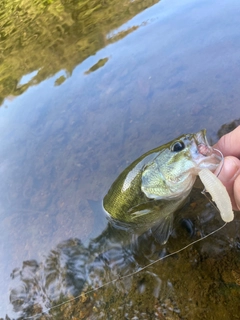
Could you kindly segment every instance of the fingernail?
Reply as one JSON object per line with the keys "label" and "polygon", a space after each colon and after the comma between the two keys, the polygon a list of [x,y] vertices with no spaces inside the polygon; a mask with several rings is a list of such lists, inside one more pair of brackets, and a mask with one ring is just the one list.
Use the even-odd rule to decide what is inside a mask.
{"label": "fingernail", "polygon": [[235,202],[238,209],[240,212],[240,174],[239,174],[234,183],[234,192]]}

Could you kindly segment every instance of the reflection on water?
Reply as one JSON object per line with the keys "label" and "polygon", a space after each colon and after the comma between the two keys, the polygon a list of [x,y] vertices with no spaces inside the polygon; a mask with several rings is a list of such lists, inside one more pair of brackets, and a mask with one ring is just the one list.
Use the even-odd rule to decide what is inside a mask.
{"label": "reflection on water", "polygon": [[[84,1],[64,0],[51,0],[47,1],[35,0],[30,3],[22,0],[6,0],[1,2],[0,9],[0,29],[2,30],[0,40],[3,49],[1,53],[0,82],[0,104],[3,102],[4,98],[21,94],[30,86],[40,82],[55,74],[62,69],[66,70],[71,74],[74,68],[89,56],[93,55],[99,50],[107,45],[120,39],[136,29],[135,27],[119,33],[116,36],[108,37],[108,33],[117,28],[143,10],[155,4],[159,0],[138,0],[132,1],[126,0],[119,2],[118,0],[106,1],[102,1],[88,0]],[[32,74],[38,71],[31,80],[27,82],[22,80],[28,74]]]}
{"label": "reflection on water", "polygon": [[[182,247],[191,241],[219,227],[219,215],[208,206],[198,190],[191,194],[190,201],[179,216],[185,218],[184,230],[176,220],[174,233],[165,247],[160,247],[150,238],[135,239],[133,235],[115,230],[109,225],[100,204],[109,187],[121,171],[142,154],[182,134],[207,129],[209,142],[215,142],[222,124],[239,119],[240,53],[239,22],[240,11],[239,0],[207,1],[194,0],[130,1],[123,2],[91,1],[40,1],[6,0],[0,2],[0,43],[0,93],[2,106],[0,110],[0,275],[0,317],[15,319],[40,312],[55,304],[110,280],[131,272],[159,257]],[[156,264],[134,276],[116,282],[76,301],[50,311],[55,319],[118,319],[204,319],[228,319],[234,315],[238,318],[239,288],[239,218],[237,213],[234,221],[220,232],[177,255]]]}
{"label": "reflection on water", "polygon": [[103,67],[106,63],[108,60],[108,58],[103,58],[105,59],[101,59],[95,64],[87,71],[86,70],[85,74],[88,74],[98,69],[99,68]]}

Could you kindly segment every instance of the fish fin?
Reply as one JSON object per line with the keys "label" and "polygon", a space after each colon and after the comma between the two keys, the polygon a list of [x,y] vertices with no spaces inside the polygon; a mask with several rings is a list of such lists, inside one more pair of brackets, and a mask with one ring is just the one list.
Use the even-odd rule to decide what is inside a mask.
{"label": "fish fin", "polygon": [[160,221],[151,228],[152,234],[156,241],[161,244],[165,244],[168,240],[169,237],[172,232],[173,226],[173,214],[169,214],[161,219]]}
{"label": "fish fin", "polygon": [[[131,222],[136,223],[139,230],[145,229],[145,231],[150,230],[153,236],[158,243],[162,244],[166,243],[172,231],[173,227],[173,223],[174,217],[173,213],[168,213],[176,211],[177,205],[172,206],[171,202],[167,201],[163,201],[151,200],[153,201],[146,202],[138,205],[130,209],[128,213],[131,217]],[[169,208],[166,211],[166,206]]]}
{"label": "fish fin", "polygon": [[141,217],[151,213],[151,212],[155,211],[154,205],[155,207],[156,205],[156,201],[146,201],[148,202],[144,202],[137,205],[128,210],[128,214],[131,215],[132,220],[137,219],[139,217]]}
{"label": "fish fin", "polygon": [[143,210],[134,211],[131,215],[133,222],[134,220],[134,219],[139,217],[144,216],[150,213],[152,211],[148,209],[141,209]]}

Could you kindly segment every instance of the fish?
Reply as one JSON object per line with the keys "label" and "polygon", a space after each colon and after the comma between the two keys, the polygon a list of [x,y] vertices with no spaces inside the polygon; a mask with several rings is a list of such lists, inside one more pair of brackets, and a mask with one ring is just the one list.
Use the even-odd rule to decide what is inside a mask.
{"label": "fish", "polygon": [[215,171],[221,161],[221,158],[208,143],[205,129],[196,133],[183,135],[161,146],[155,148],[145,153],[129,165],[117,178],[113,183],[103,200],[103,206],[109,218],[119,226],[130,227],[134,230],[142,233],[146,231],[150,232],[161,245],[166,243],[173,229],[174,212],[184,204],[195,182],[197,175],[204,168]]}

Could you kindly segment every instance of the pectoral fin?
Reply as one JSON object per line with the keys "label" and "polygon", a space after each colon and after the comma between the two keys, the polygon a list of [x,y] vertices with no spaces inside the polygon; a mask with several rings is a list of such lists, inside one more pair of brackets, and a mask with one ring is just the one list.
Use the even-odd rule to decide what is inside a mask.
{"label": "pectoral fin", "polygon": [[133,207],[128,211],[128,215],[130,216],[131,222],[141,222],[148,223],[152,221],[152,222],[157,220],[159,215],[160,215],[161,209],[161,205],[156,201],[149,201],[137,205]]}
{"label": "pectoral fin", "polygon": [[173,214],[170,214],[163,218],[151,228],[152,234],[156,241],[161,244],[165,244],[168,240],[168,239],[172,232],[173,226]]}
{"label": "pectoral fin", "polygon": [[[166,202],[150,201],[150,202],[143,203],[132,208],[128,213],[131,218],[131,222],[136,223],[141,230],[144,226],[145,231],[151,229],[152,234],[158,243],[165,244],[167,241],[172,231],[173,221],[173,212],[169,206],[168,210],[166,210]],[[170,206],[170,202],[167,203]]]}

